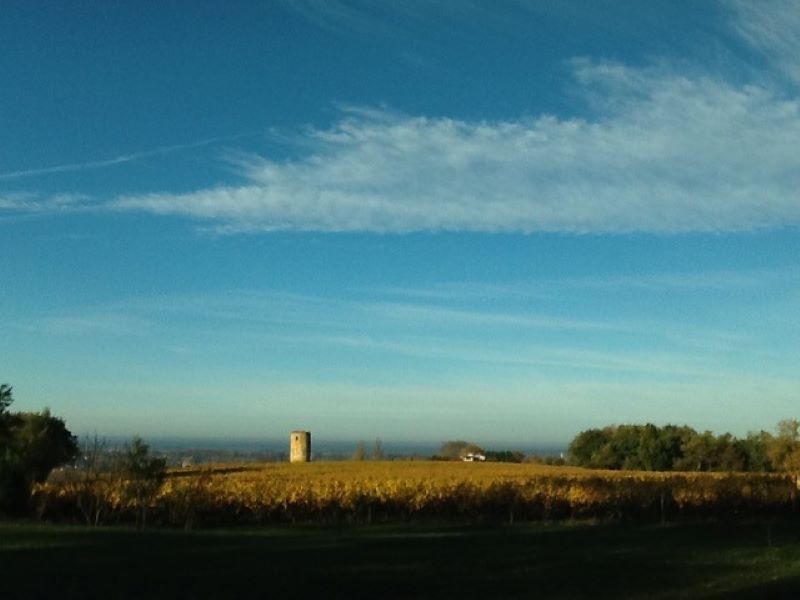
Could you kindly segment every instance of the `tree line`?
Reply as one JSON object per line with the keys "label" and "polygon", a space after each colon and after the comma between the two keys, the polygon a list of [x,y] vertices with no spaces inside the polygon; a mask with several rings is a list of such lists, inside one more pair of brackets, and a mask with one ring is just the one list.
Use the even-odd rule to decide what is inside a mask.
{"label": "tree line", "polygon": [[709,431],[699,432],[688,426],[665,425],[660,427],[652,424],[638,425],[616,425],[582,431],[573,439],[568,448],[568,463],[577,466],[600,469],[656,471],[740,471],[751,472],[800,471],[800,421],[790,419],[779,422],[775,434],[764,431],[752,432],[742,439],[727,433],[716,435]]}
{"label": "tree line", "polygon": [[[31,491],[35,484],[44,482],[56,467],[71,464],[76,467],[75,474],[87,490],[95,487],[100,480],[112,472],[122,483],[121,492],[137,510],[137,523],[144,525],[149,501],[160,489],[166,474],[166,460],[152,456],[148,447],[139,436],[118,452],[108,452],[102,442],[95,438],[81,446],[61,418],[53,416],[47,408],[40,412],[14,412],[10,410],[13,400],[13,387],[3,383],[0,387],[0,516],[21,516],[31,512]],[[102,507],[87,504],[87,513],[96,516]]]}
{"label": "tree line", "polygon": [[483,456],[486,461],[491,462],[522,463],[527,458],[523,452],[515,450],[498,450],[486,449],[474,443],[463,440],[450,440],[442,443],[438,453],[431,457],[434,460],[461,460],[470,454]]}
{"label": "tree line", "polygon": [[41,412],[11,412],[10,407],[13,402],[12,387],[3,383],[0,387],[0,514],[23,514],[27,509],[32,485],[45,480],[54,467],[73,461],[79,453],[77,440],[66,427],[63,420],[50,414],[48,408]]}

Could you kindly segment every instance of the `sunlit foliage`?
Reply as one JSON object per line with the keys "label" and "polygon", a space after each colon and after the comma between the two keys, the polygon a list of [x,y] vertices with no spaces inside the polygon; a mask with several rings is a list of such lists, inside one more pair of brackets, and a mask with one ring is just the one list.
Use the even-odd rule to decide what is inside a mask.
{"label": "sunlit foliage", "polygon": [[[621,471],[604,471],[525,464],[370,461],[298,464],[222,465],[201,469],[171,471],[159,493],[151,499],[150,513],[154,522],[179,526],[274,522],[319,522],[326,523],[425,518],[451,518],[467,520],[494,520],[637,517],[663,520],[692,515],[733,515],[791,510],[796,502],[797,486],[793,477],[780,474],[742,473],[664,473]],[[43,484],[34,491],[43,513],[53,518],[69,518],[76,513],[81,487],[66,481]],[[106,521],[123,522],[133,519],[136,508],[124,494],[124,483],[100,482],[96,491],[110,507]]]}

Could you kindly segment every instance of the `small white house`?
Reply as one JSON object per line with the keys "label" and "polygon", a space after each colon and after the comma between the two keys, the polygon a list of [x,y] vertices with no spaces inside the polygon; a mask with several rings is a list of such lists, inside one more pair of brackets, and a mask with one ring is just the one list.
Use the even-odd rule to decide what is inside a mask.
{"label": "small white house", "polygon": [[465,462],[482,462],[486,461],[486,456],[482,454],[478,453],[468,453],[461,459]]}

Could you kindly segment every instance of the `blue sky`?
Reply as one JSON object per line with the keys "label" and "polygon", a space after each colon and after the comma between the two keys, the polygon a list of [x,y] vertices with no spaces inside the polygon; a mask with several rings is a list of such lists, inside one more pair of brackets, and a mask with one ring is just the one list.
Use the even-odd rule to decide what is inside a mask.
{"label": "blue sky", "polygon": [[740,435],[797,415],[800,354],[800,151],[800,10],[793,2],[413,2],[277,1],[260,3],[4,3],[0,23],[0,271],[1,381],[14,384],[18,409],[53,408],[77,434],[281,438],[292,428],[310,428],[319,439],[430,442],[456,438],[529,447],[563,444],[582,428],[625,422],[681,423]]}

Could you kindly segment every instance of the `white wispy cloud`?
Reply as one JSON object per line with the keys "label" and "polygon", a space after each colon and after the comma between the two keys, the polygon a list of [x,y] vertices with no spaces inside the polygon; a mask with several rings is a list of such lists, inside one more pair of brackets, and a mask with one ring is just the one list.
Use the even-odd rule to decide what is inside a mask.
{"label": "white wispy cloud", "polygon": [[551,368],[566,369],[584,374],[603,372],[625,373],[631,375],[650,377],[688,378],[727,380],[739,373],[721,366],[701,354],[632,351],[628,352],[612,352],[560,346],[538,346],[523,344],[484,344],[480,347],[466,346],[450,339],[425,336],[407,336],[400,338],[378,338],[369,336],[313,335],[264,336],[264,342],[310,347],[329,346],[352,350],[377,351],[406,356],[434,360],[438,362],[461,362],[519,368],[529,371],[534,368],[540,372]]}
{"label": "white wispy cloud", "polygon": [[29,320],[16,324],[17,327],[29,333],[62,336],[92,336],[96,335],[133,337],[144,336],[152,332],[152,323],[149,319],[133,316],[104,313],[72,313],[74,314],[55,315]]}
{"label": "white wispy cloud", "polygon": [[368,3],[362,6],[351,2],[344,2],[340,0],[282,0],[281,4],[324,30],[339,33],[346,33],[350,32],[362,35],[384,35],[392,31],[391,26],[383,19],[377,18],[374,11],[382,8],[380,3]]}
{"label": "white wispy cloud", "polygon": [[[581,319],[525,310],[500,311],[476,307],[458,307],[445,303],[387,302],[328,298],[271,291],[232,290],[213,294],[182,294],[128,300],[105,305],[77,308],[57,314],[45,314],[7,323],[10,327],[39,335],[82,335],[167,337],[171,348],[221,347],[223,337],[229,336],[234,348],[246,343],[255,348],[282,346],[315,348],[336,346],[343,349],[445,360],[482,362],[501,365],[566,367],[634,372],[693,374],[706,357],[726,355],[752,341],[746,332],[668,321],[640,321],[622,312],[599,319]],[[580,346],[532,345],[530,341],[551,339],[537,334],[557,331],[572,334],[571,342]],[[596,334],[616,336],[617,351],[598,350]],[[180,315],[176,324],[165,315]]]}
{"label": "white wispy cloud", "polygon": [[307,132],[308,155],[293,161],[278,162],[254,155],[239,162],[246,181],[242,185],[217,187],[184,194],[161,193],[117,198],[112,205],[118,209],[182,215],[207,221],[225,231],[290,230],[398,232],[421,231],[548,232],[690,232],[737,231],[800,225],[800,157],[795,148],[800,135],[800,103],[761,86],[736,86],[708,76],[684,76],[663,68],[634,69],[622,65],[583,60],[574,62],[574,73],[599,115],[595,120],[563,119],[550,115],[505,122],[469,122],[455,119],[415,117],[382,110],[348,109],[332,128]]}
{"label": "white wispy cloud", "polygon": [[[333,126],[306,130],[296,136],[298,157],[280,161],[256,155],[240,155],[234,159],[241,181],[180,194],[168,192],[121,196],[94,204],[116,210],[187,216],[214,230],[229,233],[278,230],[391,232],[434,231],[603,233],[648,232],[730,232],[800,225],[800,157],[795,148],[800,135],[800,99],[767,77],[749,84],[695,68],[663,62],[645,68],[577,58],[571,65],[574,80],[591,109],[591,118],[565,118],[547,114],[503,121],[475,121],[407,115],[385,109],[344,107]],[[730,2],[733,33],[766,56],[771,68],[797,80],[800,75],[800,16],[792,2],[777,0],[765,3]],[[239,137],[233,136],[171,146],[95,161],[0,173],[0,180],[82,169],[95,169]],[[295,0],[289,4],[297,10],[323,19],[371,29],[377,16],[346,3],[331,2],[321,12],[313,1]],[[56,199],[0,197],[0,210],[43,211],[65,210]]]}
{"label": "white wispy cloud", "polygon": [[[43,175],[103,168],[128,163],[146,158],[163,155],[205,146],[226,141],[232,141],[255,135],[257,133],[246,133],[236,135],[216,137],[189,143],[162,146],[148,150],[120,155],[100,160],[71,163],[4,172],[0,172],[0,180],[10,180]],[[0,208],[3,208],[3,199],[0,197]]]}
{"label": "white wispy cloud", "polygon": [[662,272],[592,276],[548,278],[540,278],[533,282],[517,282],[495,283],[471,281],[448,281],[433,283],[423,287],[399,286],[376,286],[362,288],[366,292],[392,298],[427,299],[441,301],[468,300],[475,301],[505,298],[554,298],[566,292],[597,290],[612,293],[630,294],[632,290],[659,293],[667,291],[675,293],[705,291],[719,291],[727,293],[750,290],[763,290],[764,286],[780,284],[795,285],[800,282],[800,269],[792,267],[772,268],[774,269],[708,270],[689,272]]}
{"label": "white wispy cloud", "polygon": [[800,84],[800,10],[795,0],[770,0],[758,2],[743,0],[733,0],[730,4],[736,14],[733,23],[734,30],[752,46],[765,53],[767,58],[775,62],[785,75],[795,82]]}
{"label": "white wispy cloud", "polygon": [[24,193],[8,193],[0,196],[0,211],[27,214],[45,212],[49,213],[62,212],[71,212],[88,208],[96,204],[92,198],[83,194],[64,194],[48,195],[26,192]]}
{"label": "white wispy cloud", "polygon": [[433,322],[437,323],[450,322],[478,325],[493,327],[502,326],[519,328],[563,330],[626,330],[626,325],[605,322],[566,318],[547,315],[522,313],[494,312],[451,308],[433,305],[398,303],[375,303],[364,306],[369,313],[395,319]]}

